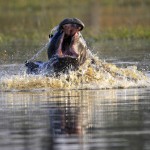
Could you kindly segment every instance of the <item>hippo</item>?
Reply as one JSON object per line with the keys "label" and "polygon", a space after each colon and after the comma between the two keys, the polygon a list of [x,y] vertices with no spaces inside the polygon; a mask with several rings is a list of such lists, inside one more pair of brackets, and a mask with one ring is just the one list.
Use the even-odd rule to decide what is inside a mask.
{"label": "hippo", "polygon": [[67,72],[70,70],[75,70],[84,63],[87,57],[87,51],[88,49],[85,41],[82,36],[81,31],[82,31],[84,27],[84,23],[80,20],[76,18],[67,18],[62,21],[61,21],[59,25],[52,29],[51,33],[49,36],[49,40],[47,52],[48,57],[48,61],[47,62],[37,61],[36,62],[28,61],[25,62],[25,66],[27,67],[27,74],[37,74],[44,73],[51,74],[52,72],[57,73]]}

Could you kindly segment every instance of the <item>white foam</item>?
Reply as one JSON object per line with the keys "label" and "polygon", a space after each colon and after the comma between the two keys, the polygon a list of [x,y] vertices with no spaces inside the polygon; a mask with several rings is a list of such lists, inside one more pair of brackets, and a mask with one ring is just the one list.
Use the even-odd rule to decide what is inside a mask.
{"label": "white foam", "polygon": [[136,66],[129,67],[125,68],[119,68],[112,64],[104,62],[95,57],[95,63],[91,65],[91,60],[86,60],[86,62],[76,71],[72,71],[71,70],[69,74],[62,74],[58,77],[52,76],[54,77],[48,77],[40,75],[28,75],[24,73],[25,74],[11,75],[4,75],[1,78],[0,82],[0,86],[2,90],[23,90],[44,89],[95,89],[100,89],[121,88],[142,87],[146,87],[150,85],[150,78],[142,72],[137,70]]}

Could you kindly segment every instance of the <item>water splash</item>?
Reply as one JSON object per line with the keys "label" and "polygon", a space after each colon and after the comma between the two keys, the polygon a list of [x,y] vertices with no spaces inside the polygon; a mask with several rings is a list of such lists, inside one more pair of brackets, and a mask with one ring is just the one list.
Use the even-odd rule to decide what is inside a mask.
{"label": "water splash", "polygon": [[44,43],[44,46],[34,55],[29,59],[26,61],[32,61],[36,59],[43,51],[47,49],[48,45],[50,42],[49,40],[45,45]]}
{"label": "water splash", "polygon": [[54,76],[49,77],[40,75],[27,75],[26,73],[22,74],[7,76],[5,76],[1,77],[0,86],[2,90],[34,90],[45,89],[43,90],[52,89],[100,89],[121,88],[142,87],[146,87],[150,85],[150,79],[140,71],[138,71],[136,66],[129,67],[125,68],[120,68],[113,64],[104,62],[95,56],[94,57],[95,62],[93,63],[92,64],[90,59],[87,59],[85,63],[76,71],[70,71],[69,74],[62,74],[58,77]]}

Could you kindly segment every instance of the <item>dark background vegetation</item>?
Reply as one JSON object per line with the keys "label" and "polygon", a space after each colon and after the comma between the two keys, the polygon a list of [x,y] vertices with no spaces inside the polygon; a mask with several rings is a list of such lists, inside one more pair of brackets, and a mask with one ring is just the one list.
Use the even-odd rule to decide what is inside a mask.
{"label": "dark background vegetation", "polygon": [[96,45],[95,42],[102,43],[102,46],[106,42],[106,45],[109,45],[106,41],[115,40],[143,39],[150,40],[150,0],[78,0],[25,0],[0,0],[0,47],[1,63],[5,63],[8,58],[15,62],[19,61],[21,56],[22,58],[25,54],[26,57],[31,57],[34,53],[38,51],[37,49],[43,46],[48,40],[48,36],[52,28],[58,24],[63,19],[67,17],[76,17],[82,20],[85,24],[85,28],[82,33],[87,42],[89,46]]}

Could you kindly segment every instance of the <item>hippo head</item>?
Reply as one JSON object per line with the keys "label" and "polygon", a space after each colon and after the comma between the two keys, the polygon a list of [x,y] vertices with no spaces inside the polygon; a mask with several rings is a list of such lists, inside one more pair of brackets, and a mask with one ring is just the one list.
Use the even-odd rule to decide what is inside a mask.
{"label": "hippo head", "polygon": [[60,22],[60,23],[58,27],[58,31],[52,38],[50,45],[48,49],[48,55],[49,59],[53,56],[51,55],[56,55],[61,58],[61,57],[66,58],[70,57],[75,58],[78,60],[78,64],[82,64],[85,60],[86,54],[86,45],[80,32],[84,27],[84,26],[83,22],[76,18],[67,18]]}
{"label": "hippo head", "polygon": [[74,70],[78,69],[79,66],[84,63],[86,59],[87,47],[85,42],[80,32],[84,27],[84,24],[79,19],[73,18],[67,18],[60,22],[60,23],[58,27],[56,28],[55,33],[50,35],[50,41],[48,47],[48,59],[50,59],[46,62],[37,61],[39,62],[26,61],[25,64],[26,68],[27,66],[27,73],[29,74],[33,74],[48,73],[52,73],[53,70],[54,72],[54,73],[58,74],[61,72],[66,72],[70,70]]}

